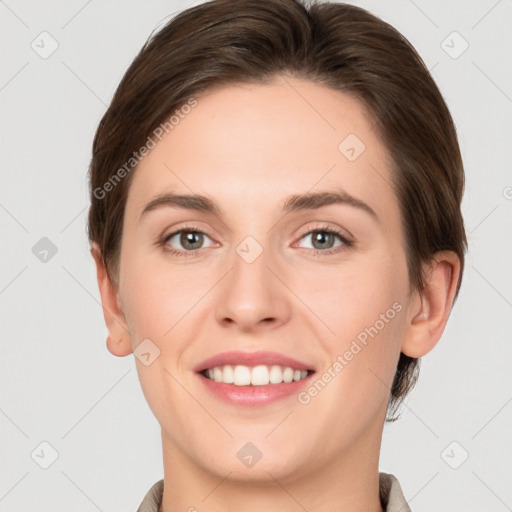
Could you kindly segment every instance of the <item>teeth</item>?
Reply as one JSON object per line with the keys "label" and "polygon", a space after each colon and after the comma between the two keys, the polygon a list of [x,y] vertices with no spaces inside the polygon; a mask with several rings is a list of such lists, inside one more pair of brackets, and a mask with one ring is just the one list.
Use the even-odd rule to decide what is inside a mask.
{"label": "teeth", "polygon": [[251,376],[251,383],[253,386],[258,385],[265,385],[269,384],[269,371],[266,366],[260,365],[262,366],[257,366],[252,369]]}
{"label": "teeth", "polygon": [[222,369],[218,367],[215,367],[213,370],[214,375],[213,376],[215,381],[218,382],[222,382],[223,376]]}
{"label": "teeth", "polygon": [[292,382],[294,378],[294,371],[292,368],[288,367],[286,367],[283,373],[283,378],[284,382]]}
{"label": "teeth", "polygon": [[249,368],[245,366],[237,365],[234,369],[234,384],[240,386],[246,385],[250,385],[251,381],[251,372]]}
{"label": "teeth", "polygon": [[255,386],[273,384],[287,383],[304,379],[308,374],[308,370],[295,370],[290,367],[283,367],[276,365],[271,366],[261,365],[250,367],[242,365],[233,366],[229,365],[211,368],[205,371],[204,375],[208,378],[215,381],[240,386]]}
{"label": "teeth", "polygon": [[223,367],[222,376],[222,381],[225,383],[234,383],[234,371],[232,366],[227,365]]}

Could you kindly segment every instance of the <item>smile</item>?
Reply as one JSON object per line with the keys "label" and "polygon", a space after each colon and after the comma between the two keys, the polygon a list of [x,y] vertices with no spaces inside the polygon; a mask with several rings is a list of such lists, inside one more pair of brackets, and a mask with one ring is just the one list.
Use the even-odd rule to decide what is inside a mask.
{"label": "smile", "polygon": [[219,353],[197,364],[193,369],[200,380],[200,385],[213,397],[231,405],[246,407],[262,407],[277,401],[293,398],[307,386],[316,370],[316,366],[280,353],[269,351],[245,352],[240,350]]}

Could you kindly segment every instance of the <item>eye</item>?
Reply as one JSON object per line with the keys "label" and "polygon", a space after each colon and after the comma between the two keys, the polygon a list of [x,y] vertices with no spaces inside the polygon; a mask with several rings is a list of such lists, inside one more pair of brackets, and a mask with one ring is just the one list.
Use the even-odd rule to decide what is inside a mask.
{"label": "eye", "polygon": [[303,236],[301,240],[310,241],[305,244],[304,248],[312,249],[318,252],[328,253],[333,252],[338,252],[331,249],[346,246],[351,246],[352,242],[346,238],[343,234],[331,228],[324,227],[326,228],[321,228],[310,231]]}
{"label": "eye", "polygon": [[[163,238],[162,243],[167,251],[174,255],[192,255],[203,248],[216,246],[214,241],[207,235],[198,229],[193,227],[188,227],[173,232]],[[322,227],[308,232],[300,238],[300,241],[305,240],[304,248],[313,250],[317,254],[327,254],[339,252],[353,245],[353,242],[345,237],[342,233],[334,229],[327,227]]]}
{"label": "eye", "polygon": [[210,237],[204,233],[195,229],[182,229],[172,233],[165,237],[164,243],[172,248],[170,253],[182,253],[187,252],[191,253],[204,247],[205,242],[209,241],[210,243],[206,247],[210,247],[214,245]]}

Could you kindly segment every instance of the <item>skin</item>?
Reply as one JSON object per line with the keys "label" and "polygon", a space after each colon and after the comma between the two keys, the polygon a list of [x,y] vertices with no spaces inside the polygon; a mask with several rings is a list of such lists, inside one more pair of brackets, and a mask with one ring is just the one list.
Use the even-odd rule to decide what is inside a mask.
{"label": "skin", "polygon": [[[268,85],[233,85],[209,91],[196,98],[199,104],[144,158],[135,172],[126,203],[118,288],[108,278],[96,243],[92,248],[108,333],[107,348],[116,356],[126,356],[148,337],[161,353],[148,367],[135,358],[143,393],[161,426],[164,463],[163,511],[189,510],[298,511],[307,510],[382,511],[378,496],[378,460],[388,398],[400,352],[421,358],[433,348],[441,336],[453,302],[460,266],[453,252],[437,253],[434,264],[425,264],[430,275],[423,291],[410,291],[398,201],[392,189],[389,158],[360,102],[312,82],[281,76]],[[305,406],[294,396],[263,407],[248,409],[221,402],[205,389],[192,368],[207,357],[227,350],[273,350],[308,363],[321,375],[349,348],[357,335],[375,323],[396,302],[402,310]],[[341,189],[370,206],[379,218],[346,203],[284,214],[281,209],[288,195]],[[169,207],[158,208],[139,219],[144,206],[160,193],[205,194],[219,205],[220,214]],[[177,236],[159,245],[160,238],[191,225],[206,234],[202,248],[190,256]],[[315,255],[311,232],[327,226],[353,238],[353,246],[344,245],[339,238],[329,239],[334,253],[320,247]],[[337,149],[348,134],[356,134],[367,148],[353,163]],[[247,236],[252,236],[264,251],[253,263],[247,263],[235,250]],[[237,451],[249,441],[264,455],[252,468],[245,467],[237,457]],[[172,255],[167,249],[182,251],[182,256]]]}

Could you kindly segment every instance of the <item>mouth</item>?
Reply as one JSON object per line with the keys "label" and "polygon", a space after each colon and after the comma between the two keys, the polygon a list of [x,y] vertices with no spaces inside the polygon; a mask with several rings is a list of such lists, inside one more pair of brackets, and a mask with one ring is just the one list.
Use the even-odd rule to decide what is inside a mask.
{"label": "mouth", "polygon": [[250,407],[266,405],[278,400],[293,396],[301,391],[310,381],[315,371],[310,365],[278,353],[261,351],[252,353],[236,351],[218,354],[197,365],[194,369],[206,389],[215,397],[233,405]]}

